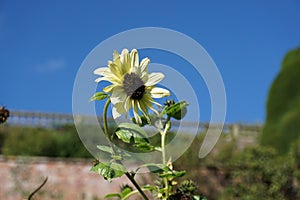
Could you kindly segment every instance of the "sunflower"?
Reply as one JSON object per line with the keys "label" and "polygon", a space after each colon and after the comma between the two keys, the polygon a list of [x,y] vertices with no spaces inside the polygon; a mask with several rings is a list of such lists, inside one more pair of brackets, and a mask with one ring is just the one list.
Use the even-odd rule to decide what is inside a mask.
{"label": "sunflower", "polygon": [[111,94],[110,98],[113,105],[114,105],[112,111],[114,117],[120,117],[124,112],[126,116],[130,109],[132,109],[136,121],[140,124],[142,123],[141,119],[139,115],[139,110],[147,119],[149,123],[150,120],[148,114],[148,109],[157,112],[153,107],[153,103],[159,106],[161,105],[152,99],[155,98],[160,98],[171,95],[169,91],[165,89],[154,86],[161,81],[165,76],[161,73],[156,72],[148,74],[148,66],[150,62],[149,58],[144,58],[139,62],[138,50],[134,49],[130,52],[125,48],[120,55],[117,51],[114,51],[113,57],[113,61],[108,61],[108,67],[102,67],[95,70],[94,74],[101,76],[95,80],[96,82],[107,81],[112,84],[102,89],[105,92]]}

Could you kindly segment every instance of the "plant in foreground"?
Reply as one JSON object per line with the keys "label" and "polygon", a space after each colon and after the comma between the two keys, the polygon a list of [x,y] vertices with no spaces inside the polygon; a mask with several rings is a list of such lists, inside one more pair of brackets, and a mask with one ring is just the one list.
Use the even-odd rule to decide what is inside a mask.
{"label": "plant in foreground", "polygon": [[[109,161],[105,162],[97,161],[91,169],[109,181],[115,178],[125,175],[137,189],[134,189],[127,185],[123,186],[120,193],[108,194],[106,198],[116,197],[124,200],[139,193],[145,199],[149,199],[149,193],[158,199],[205,199],[201,197],[193,194],[196,185],[189,181],[184,182],[179,185],[174,178],[185,176],[186,171],[174,171],[171,159],[167,157],[166,150],[166,137],[171,127],[171,119],[180,120],[186,115],[188,103],[185,101],[175,102],[171,100],[166,101],[165,105],[162,105],[153,99],[162,98],[171,95],[168,90],[156,86],[165,76],[161,73],[157,72],[148,74],[148,66],[151,60],[144,58],[140,63],[137,50],[134,49],[130,52],[125,48],[120,55],[116,50],[113,55],[113,61],[108,61],[108,67],[97,68],[94,73],[100,77],[95,80],[98,83],[106,80],[112,84],[107,86],[101,92],[97,92],[91,97],[90,101],[101,100],[106,100],[103,110],[103,126],[108,145],[101,145],[97,146],[99,150],[110,156]],[[160,162],[150,163],[144,163],[134,171],[127,171],[124,162],[133,159],[138,159],[142,160],[143,153],[151,153],[154,152],[160,152]],[[132,123],[121,123],[115,131],[111,133],[108,128],[107,114],[110,103],[112,106],[112,113],[115,118],[119,117],[123,114],[127,117],[129,112],[133,113]],[[139,185],[135,179],[135,175],[141,168],[148,168],[149,171],[157,175],[157,179],[154,185]],[[160,145],[156,145],[151,142],[151,139],[143,128],[145,126],[150,126],[155,128],[160,135]],[[149,110],[153,111],[150,115]]]}

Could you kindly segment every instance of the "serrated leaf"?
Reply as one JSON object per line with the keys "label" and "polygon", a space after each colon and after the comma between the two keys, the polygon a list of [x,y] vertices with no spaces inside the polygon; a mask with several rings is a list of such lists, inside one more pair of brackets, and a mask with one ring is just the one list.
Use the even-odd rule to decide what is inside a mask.
{"label": "serrated leaf", "polygon": [[94,165],[91,169],[91,171],[95,172],[104,177],[104,179],[108,180],[110,183],[112,179],[115,178],[122,176],[124,173],[125,175],[125,168],[123,165],[115,163],[108,162],[104,162],[104,163],[99,162],[99,163]]}
{"label": "serrated leaf", "polygon": [[109,95],[103,92],[98,92],[94,94],[89,100],[91,103],[91,101],[102,100],[106,99],[108,96]]}
{"label": "serrated leaf", "polygon": [[117,137],[123,141],[123,142],[128,143],[149,143],[149,141],[147,138],[147,134],[143,129],[138,126],[134,124],[127,123],[123,123],[121,124],[120,124],[116,132]]}
{"label": "serrated leaf", "polygon": [[103,145],[97,145],[97,148],[102,151],[112,154],[113,154],[113,151],[111,147]]}
{"label": "serrated leaf", "polygon": [[121,195],[117,193],[112,193],[114,194],[108,194],[103,198],[115,198],[116,197],[121,198]]}

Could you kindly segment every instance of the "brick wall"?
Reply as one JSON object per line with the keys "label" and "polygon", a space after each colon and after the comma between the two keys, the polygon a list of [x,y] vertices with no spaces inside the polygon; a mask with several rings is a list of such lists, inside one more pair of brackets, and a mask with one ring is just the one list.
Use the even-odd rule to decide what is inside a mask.
{"label": "brick wall", "polygon": [[[26,199],[30,193],[32,191],[40,185],[47,176],[48,180],[46,184],[37,194],[34,199],[41,199],[46,200],[50,199],[77,200],[91,200],[102,199],[105,194],[119,191],[119,186],[128,183],[126,177],[123,177],[116,179],[111,183],[109,183],[100,176],[90,171],[92,165],[91,160],[81,159],[54,159],[39,157],[30,158],[18,157],[0,157],[0,199],[11,200]],[[143,182],[140,178],[138,181]]]}

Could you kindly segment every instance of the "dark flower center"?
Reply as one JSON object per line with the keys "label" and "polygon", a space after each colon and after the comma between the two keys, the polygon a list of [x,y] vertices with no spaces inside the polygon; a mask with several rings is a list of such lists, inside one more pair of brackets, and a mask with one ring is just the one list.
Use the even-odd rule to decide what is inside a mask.
{"label": "dark flower center", "polygon": [[127,95],[131,97],[131,98],[135,100],[141,100],[145,92],[145,87],[144,83],[140,77],[137,74],[133,73],[129,73],[131,74],[127,74],[124,76],[123,87]]}

